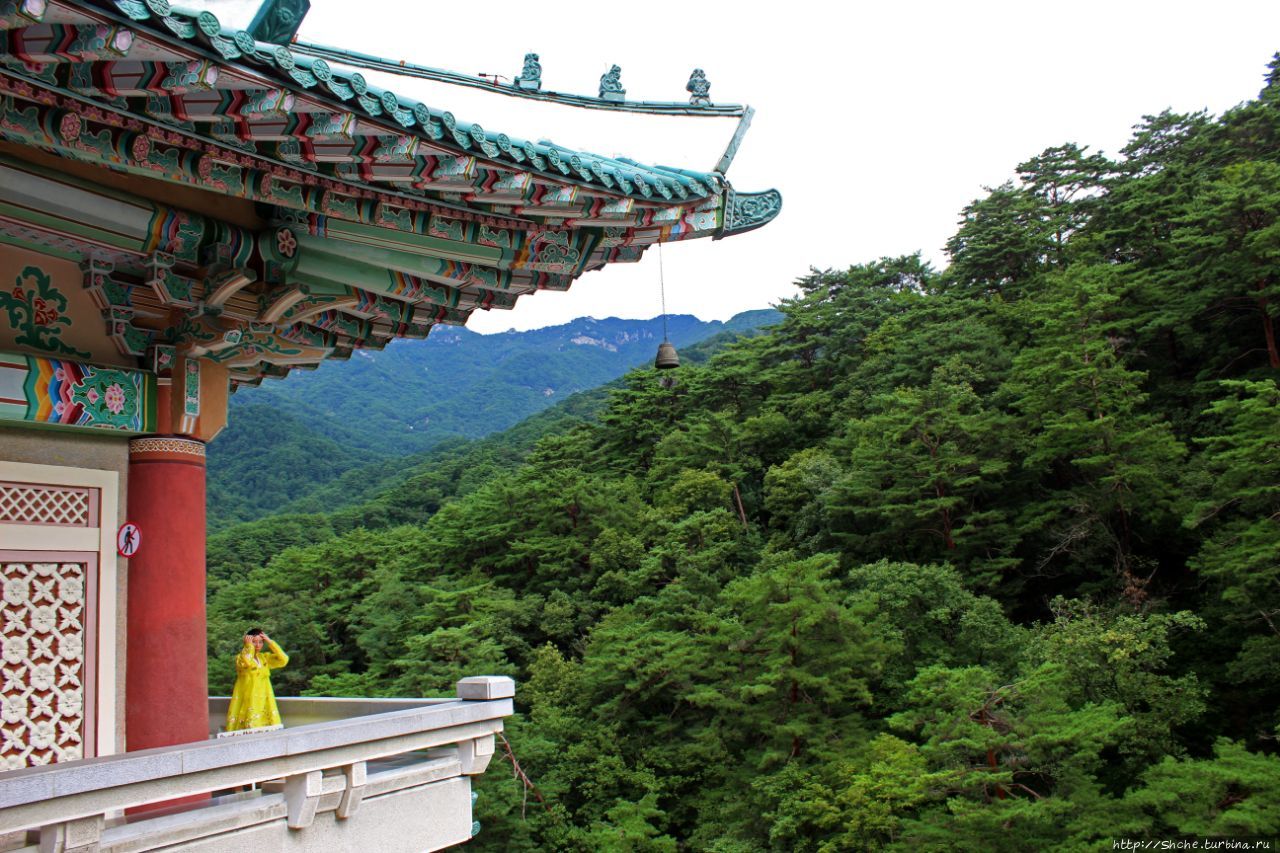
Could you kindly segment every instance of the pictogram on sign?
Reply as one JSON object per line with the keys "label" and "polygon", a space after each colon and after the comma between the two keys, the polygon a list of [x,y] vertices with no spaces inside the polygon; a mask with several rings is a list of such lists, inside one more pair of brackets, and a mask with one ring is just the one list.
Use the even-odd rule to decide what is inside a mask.
{"label": "pictogram on sign", "polygon": [[131,522],[127,522],[119,528],[117,539],[117,547],[119,555],[125,557],[132,557],[138,552],[141,542],[141,532],[139,527]]}

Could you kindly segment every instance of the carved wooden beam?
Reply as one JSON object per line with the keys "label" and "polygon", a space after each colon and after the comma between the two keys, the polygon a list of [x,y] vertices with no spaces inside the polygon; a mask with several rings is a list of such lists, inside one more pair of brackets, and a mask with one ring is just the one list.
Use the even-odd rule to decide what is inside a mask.
{"label": "carved wooden beam", "polygon": [[[366,225],[397,228],[401,223],[419,234],[432,215],[430,203],[397,198],[394,205],[374,202],[372,193],[355,196],[361,191],[276,166],[257,164],[247,155],[158,130],[140,133],[109,123],[114,117],[101,111],[89,110],[78,112],[0,98],[0,136],[25,144],[42,147],[76,159],[96,162],[129,172],[161,178],[306,213]],[[449,214],[473,227],[478,220],[508,231],[522,227],[524,223],[473,215],[461,210]],[[7,90],[22,90],[25,83],[11,81],[0,67],[0,95]],[[395,219],[375,218],[375,211],[384,207],[401,212]]]}
{"label": "carved wooden beam", "polygon": [[284,339],[307,346],[331,350],[339,344],[339,336],[304,323],[297,323],[280,330],[279,334]]}
{"label": "carved wooden beam", "polygon": [[247,368],[263,363],[282,366],[318,362],[330,354],[333,348],[311,346],[293,342],[271,328],[252,323],[247,329],[237,330],[239,334],[227,345],[207,354],[208,359],[234,370]]}
{"label": "carved wooden beam", "polygon": [[357,341],[363,340],[372,336],[372,325],[369,321],[354,317],[338,310],[327,310],[311,316],[306,322],[310,325],[319,329],[339,334]]}
{"label": "carved wooden beam", "polygon": [[204,290],[207,295],[205,299],[206,305],[216,308],[222,308],[232,296],[238,293],[257,279],[257,273],[248,269],[232,269],[216,275],[206,280]]}
{"label": "carved wooden beam", "polygon": [[207,356],[237,346],[243,338],[244,332],[242,325],[200,312],[181,315],[177,324],[166,332],[166,336],[176,353],[193,357]]}
{"label": "carved wooden beam", "polygon": [[7,40],[8,52],[28,63],[92,62],[121,59],[127,57],[134,42],[134,33],[127,28],[103,24],[38,24],[9,31],[0,35],[0,41]]}
{"label": "carved wooden beam", "polygon": [[264,295],[264,307],[258,318],[259,323],[276,325],[284,313],[307,297],[307,290],[300,286],[286,288],[280,288],[269,295]]}
{"label": "carved wooden beam", "polygon": [[0,0],[0,30],[6,30],[23,28],[43,21],[48,11],[48,0]]}
{"label": "carved wooden beam", "polygon": [[327,310],[349,310],[361,301],[361,296],[353,292],[346,295],[323,294],[315,295],[309,294],[286,309],[279,317],[276,322],[283,324],[304,322],[308,321],[313,317]]}

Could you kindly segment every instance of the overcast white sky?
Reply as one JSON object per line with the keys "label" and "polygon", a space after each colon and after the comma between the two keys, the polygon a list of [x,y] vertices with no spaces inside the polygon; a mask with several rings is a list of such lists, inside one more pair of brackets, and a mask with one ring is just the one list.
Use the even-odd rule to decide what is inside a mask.
{"label": "overcast white sky", "polygon": [[[690,69],[705,68],[714,102],[750,103],[758,114],[728,176],[739,191],[781,190],[783,213],[762,230],[716,242],[706,239],[664,246],[668,310],[714,320],[771,304],[795,292],[792,281],[811,267],[835,267],[918,250],[940,267],[960,210],[987,187],[1011,178],[1016,164],[1048,147],[1070,141],[1112,154],[1124,145],[1135,121],[1165,108],[1219,112],[1258,94],[1267,62],[1280,47],[1280,2],[1108,2],[989,2],[764,3],[711,0],[673,5],[567,0],[551,4],[494,0],[460,7],[418,0],[315,0],[298,39],[466,73],[518,74],[526,51],[540,54],[545,89],[595,95],[601,73],[619,63],[629,99],[683,100]],[[519,100],[467,89],[365,72],[368,78],[495,131],[648,162],[710,170],[734,130],[734,120],[622,115]],[[640,264],[618,264],[581,277],[567,293],[542,292],[522,299],[513,311],[476,312],[468,327],[481,332],[535,328],[585,316],[651,317],[658,313],[658,253],[651,249]],[[192,0],[231,26],[246,26],[257,0]]]}

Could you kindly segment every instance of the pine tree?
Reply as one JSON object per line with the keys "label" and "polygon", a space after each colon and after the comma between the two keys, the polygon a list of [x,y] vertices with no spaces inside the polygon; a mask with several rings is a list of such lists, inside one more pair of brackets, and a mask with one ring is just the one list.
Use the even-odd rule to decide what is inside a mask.
{"label": "pine tree", "polygon": [[947,365],[936,370],[927,388],[900,388],[872,402],[873,414],[848,426],[848,473],[832,488],[829,510],[837,522],[846,517],[850,523],[835,527],[848,546],[870,559],[879,554],[914,561],[950,560],[967,565],[980,584],[991,584],[1017,563],[1011,555],[1018,542],[1001,506],[993,499],[1010,465],[1009,418],[983,404],[970,383],[971,371],[963,365]]}
{"label": "pine tree", "polygon": [[1143,541],[1155,538],[1177,515],[1176,471],[1185,451],[1166,420],[1144,408],[1143,376],[1124,364],[1125,326],[1116,320],[1120,279],[1114,269],[1090,266],[1070,269],[1052,279],[1051,298],[1025,305],[1021,312],[1032,329],[1032,343],[1016,356],[1006,392],[1021,415],[1026,438],[1024,467],[1041,479],[1041,491],[1025,506],[1021,527],[1041,531],[1032,559],[1037,570],[1091,571],[1099,561],[1109,562],[1115,570],[1111,580],[1126,599],[1136,604],[1144,600],[1152,569],[1137,556]]}

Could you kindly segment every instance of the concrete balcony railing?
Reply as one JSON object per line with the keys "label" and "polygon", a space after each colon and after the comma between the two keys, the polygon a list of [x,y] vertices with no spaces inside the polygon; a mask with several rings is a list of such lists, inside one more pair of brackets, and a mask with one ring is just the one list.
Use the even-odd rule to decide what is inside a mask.
{"label": "concrete balcony railing", "polygon": [[[382,714],[395,711],[425,708],[456,701],[448,698],[423,698],[401,699],[364,698],[300,697],[277,697],[277,702],[285,728],[295,728],[300,726]],[[210,737],[217,736],[222,730],[230,700],[228,696],[210,696],[208,705],[209,709]]]}
{"label": "concrete balcony railing", "polygon": [[[514,681],[504,677],[482,677],[460,680],[456,700],[281,699],[282,713],[291,724],[287,729],[0,773],[0,850],[27,853],[141,853],[145,851],[309,851],[343,853],[435,850],[465,842],[473,835],[471,777],[484,772],[494,752],[495,736],[513,710]],[[198,803],[123,816],[126,811],[185,798],[202,798]]]}

